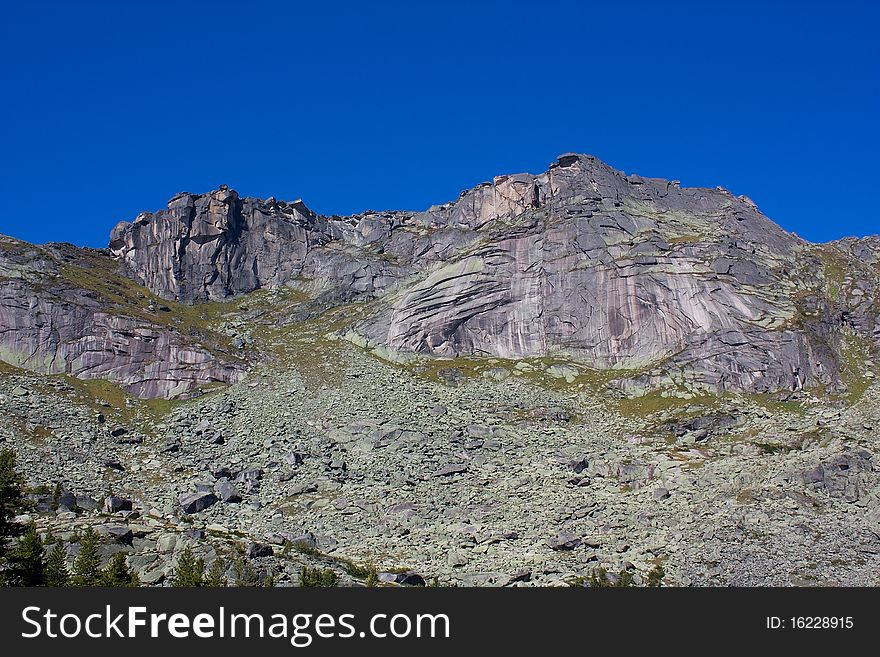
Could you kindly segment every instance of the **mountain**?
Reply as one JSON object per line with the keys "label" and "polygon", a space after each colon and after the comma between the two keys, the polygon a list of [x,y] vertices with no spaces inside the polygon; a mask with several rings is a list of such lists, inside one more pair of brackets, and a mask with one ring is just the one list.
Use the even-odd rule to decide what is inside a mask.
{"label": "mountain", "polygon": [[880,237],[812,244],[776,226],[745,197],[622,173],[587,155],[565,154],[544,173],[501,176],[424,211],[368,211],[349,217],[317,215],[303,203],[241,197],[230,189],[174,196],[166,209],[115,226],[107,250],[0,239],[0,448],[14,450],[32,507],[20,518],[63,541],[71,563],[84,527],[98,531],[103,563],[120,551],[145,585],[166,585],[188,547],[230,583],[298,585],[311,578],[347,584],[501,586],[584,586],[592,582],[706,586],[877,585],[880,571],[880,384]]}
{"label": "mountain", "polygon": [[880,344],[878,281],[880,253],[877,238],[813,246],[768,220],[747,197],[735,197],[724,189],[682,188],[678,182],[624,175],[589,155],[565,154],[541,175],[504,175],[462,193],[457,200],[419,212],[366,212],[348,217],[316,215],[302,201],[244,198],[225,187],[203,195],[178,193],[163,212],[144,213],[113,228],[107,252],[56,245],[40,248],[6,239],[2,244],[1,352],[5,361],[37,371],[110,378],[138,395],[169,397],[192,394],[202,385],[237,382],[254,356],[232,348],[206,326],[193,325],[191,307],[224,301],[259,290],[287,288],[303,294],[303,302],[285,322],[349,304],[358,309],[358,319],[336,330],[385,359],[488,357],[507,359],[546,357],[567,360],[573,370],[611,371],[611,384],[630,396],[665,389],[677,394],[796,391],[806,388],[844,394],[861,374],[847,368],[846,350]]}

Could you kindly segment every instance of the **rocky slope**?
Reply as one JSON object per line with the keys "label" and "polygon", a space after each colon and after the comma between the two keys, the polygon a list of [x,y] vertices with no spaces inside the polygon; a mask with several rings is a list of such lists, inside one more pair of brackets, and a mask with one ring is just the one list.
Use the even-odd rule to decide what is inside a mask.
{"label": "rocky slope", "polygon": [[273,572],[279,584],[297,584],[302,562],[336,568],[346,583],[364,582],[347,574],[349,561],[378,568],[381,581],[432,581],[481,586],[578,585],[597,568],[637,573],[637,582],[656,564],[664,566],[666,585],[876,585],[880,564],[880,475],[877,466],[878,386],[869,386],[854,405],[832,405],[808,393],[786,402],[740,395],[694,399],[614,400],[594,381],[565,382],[542,360],[523,360],[511,369],[489,359],[458,364],[454,372],[384,363],[345,341],[322,340],[324,326],[291,327],[285,337],[290,351],[270,367],[259,366],[247,382],[159,409],[132,397],[91,396],[74,380],[49,379],[18,370],[0,376],[0,446],[13,446],[39,505],[32,515],[40,527],[65,540],[89,524],[106,537],[104,557],[123,550],[145,583],[166,584],[183,547],[190,545],[209,562],[238,548],[249,552],[254,569]]}

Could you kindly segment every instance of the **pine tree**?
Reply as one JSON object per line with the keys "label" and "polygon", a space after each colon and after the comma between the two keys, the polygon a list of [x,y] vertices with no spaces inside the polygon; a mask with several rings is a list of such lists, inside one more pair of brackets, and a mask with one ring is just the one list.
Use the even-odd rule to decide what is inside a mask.
{"label": "pine tree", "polygon": [[8,540],[21,535],[23,527],[13,521],[16,516],[28,507],[23,492],[23,480],[21,476],[16,470],[16,457],[14,452],[9,448],[0,450],[0,561],[4,557]]}
{"label": "pine tree", "polygon": [[140,581],[138,577],[135,573],[131,572],[128,566],[125,553],[117,552],[113,556],[105,568],[100,571],[97,583],[99,586],[112,587],[135,587],[140,586]]}
{"label": "pine tree", "polygon": [[32,587],[45,585],[45,575],[44,552],[43,544],[33,522],[26,526],[24,535],[20,538],[18,543],[8,554],[8,566],[9,570],[7,578],[10,583],[16,586]]}
{"label": "pine tree", "polygon": [[56,482],[56,484],[53,491],[51,507],[53,511],[58,508],[61,495],[63,491],[62,486],[60,482]]}
{"label": "pine tree", "polygon": [[67,564],[67,555],[62,542],[60,540],[55,542],[50,552],[49,550],[45,574],[46,576],[46,585],[52,587],[61,587],[68,586],[70,582],[70,575]]}
{"label": "pine tree", "polygon": [[207,572],[204,582],[204,586],[216,588],[227,586],[226,569],[226,562],[222,557],[217,557],[212,563]]}
{"label": "pine tree", "polygon": [[233,579],[235,587],[256,587],[260,585],[260,579],[257,573],[249,561],[244,555],[239,553],[234,556],[232,565],[233,569]]}
{"label": "pine tree", "polygon": [[74,586],[99,586],[100,567],[99,542],[97,535],[90,526],[83,533],[79,540],[80,550],[74,562],[72,581]]}
{"label": "pine tree", "polygon": [[202,558],[195,558],[191,548],[188,544],[182,552],[172,578],[172,586],[179,587],[200,587],[205,585],[205,564]]}

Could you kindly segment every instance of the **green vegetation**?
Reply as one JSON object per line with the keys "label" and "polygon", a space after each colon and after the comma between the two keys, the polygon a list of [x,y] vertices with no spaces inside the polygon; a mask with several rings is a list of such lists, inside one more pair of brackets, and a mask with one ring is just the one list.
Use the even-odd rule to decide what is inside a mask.
{"label": "green vegetation", "polygon": [[106,567],[99,572],[97,579],[97,585],[107,587],[135,587],[140,586],[140,581],[137,575],[129,570],[125,553],[117,552],[111,558]]}
{"label": "green vegetation", "polygon": [[[628,588],[637,587],[635,571],[625,569],[616,574],[610,574],[606,568],[600,567],[594,569],[588,577],[577,579],[575,584],[598,588]],[[665,572],[661,564],[657,563],[651,570],[641,576],[642,582],[641,586],[650,587],[661,587],[665,576]]]}
{"label": "green vegetation", "polygon": [[768,393],[751,393],[743,395],[745,398],[768,411],[774,414],[786,413],[790,413],[802,416],[806,414],[807,409],[803,402],[799,401],[781,401],[772,394]]}
{"label": "green vegetation", "polygon": [[232,560],[233,578],[234,587],[257,587],[261,584],[259,575],[243,554],[237,551]]}
{"label": "green vegetation", "polygon": [[86,587],[99,585],[100,571],[99,538],[92,528],[88,527],[79,539],[79,551],[74,561],[71,582],[73,586]]}
{"label": "green vegetation", "polygon": [[662,586],[662,582],[665,577],[665,572],[661,564],[656,564],[652,570],[648,572],[646,580],[646,587],[658,587]]}
{"label": "green vegetation", "polygon": [[46,580],[43,544],[32,521],[26,527],[23,535],[19,540],[16,546],[8,553],[8,571],[6,575],[6,580],[10,585],[31,587],[44,585]]}
{"label": "green vegetation", "polygon": [[765,455],[784,454],[790,452],[794,448],[786,444],[780,443],[754,443],[761,451],[761,453]]}
{"label": "green vegetation", "polygon": [[46,585],[52,587],[64,587],[69,585],[71,577],[67,564],[67,554],[61,541],[56,541],[49,552],[45,571]]}
{"label": "green vegetation", "polygon": [[841,378],[846,386],[848,391],[845,398],[848,404],[853,404],[860,399],[871,384],[872,380],[865,376],[867,368],[864,363],[875,356],[868,340],[860,336],[846,333],[843,335],[841,373]]}
{"label": "green vegetation", "polygon": [[312,568],[305,566],[301,569],[300,576],[300,582],[302,587],[334,587],[338,585],[339,579],[339,575],[333,570],[329,568]]}
{"label": "green vegetation", "polygon": [[337,560],[344,568],[346,572],[353,578],[368,581],[373,580],[378,581],[378,576],[377,569],[371,564],[359,564],[349,559],[341,558]]}
{"label": "green vegetation", "polygon": [[588,580],[589,587],[609,587],[626,588],[635,586],[634,575],[630,572],[622,569],[616,577],[609,577],[608,571],[603,566],[593,570]]}
{"label": "green vegetation", "polygon": [[663,396],[662,391],[654,390],[640,397],[620,399],[619,404],[619,410],[622,415],[629,417],[647,417],[656,413],[677,411],[690,406],[700,406],[705,408],[707,412],[717,406],[720,400],[718,396],[706,394],[696,395],[687,398],[671,395]]}
{"label": "green vegetation", "polygon": [[[486,372],[499,368],[506,369],[510,374],[510,379],[523,381],[547,390],[562,391],[585,388],[597,392],[607,392],[608,385],[616,379],[636,376],[641,370],[627,369],[594,369],[574,364],[572,360],[562,357],[535,357],[519,359],[483,358],[462,356],[453,358],[441,358],[422,356],[404,363],[391,363],[412,375],[434,383],[443,383],[448,370],[456,370],[466,380],[480,380]],[[553,376],[547,372],[553,366],[573,366],[577,371],[570,382],[563,377]]]}
{"label": "green vegetation", "polygon": [[194,557],[191,547],[187,545],[182,552],[178,560],[177,566],[171,579],[172,586],[177,587],[200,587],[205,586],[205,564],[203,559]]}
{"label": "green vegetation", "polygon": [[852,259],[848,258],[833,245],[823,245],[818,249],[817,253],[823,268],[823,273],[828,286],[828,290],[832,299],[836,299],[840,297],[847,274],[852,268]]}
{"label": "green vegetation", "polygon": [[206,587],[218,588],[227,586],[226,571],[227,565],[225,559],[217,557],[211,564],[205,576],[203,585]]}
{"label": "green vegetation", "polygon": [[298,553],[310,556],[317,557],[324,556],[322,552],[316,547],[305,541],[296,541],[292,543],[285,541],[285,549],[291,547]]}
{"label": "green vegetation", "polygon": [[[14,518],[25,510],[27,506],[23,491],[24,487],[23,477],[16,471],[16,457],[14,452],[7,448],[0,451],[0,569],[6,570],[7,545],[11,539],[18,537],[23,532],[23,528],[18,524],[14,522]],[[0,570],[0,578],[4,575]]]}

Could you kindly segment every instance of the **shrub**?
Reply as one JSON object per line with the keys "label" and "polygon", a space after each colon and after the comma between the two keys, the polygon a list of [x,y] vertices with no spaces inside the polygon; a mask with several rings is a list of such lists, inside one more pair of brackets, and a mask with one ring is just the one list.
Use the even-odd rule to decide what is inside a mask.
{"label": "shrub", "polygon": [[665,572],[661,565],[657,563],[647,576],[646,586],[651,587],[660,587],[665,576]]}

